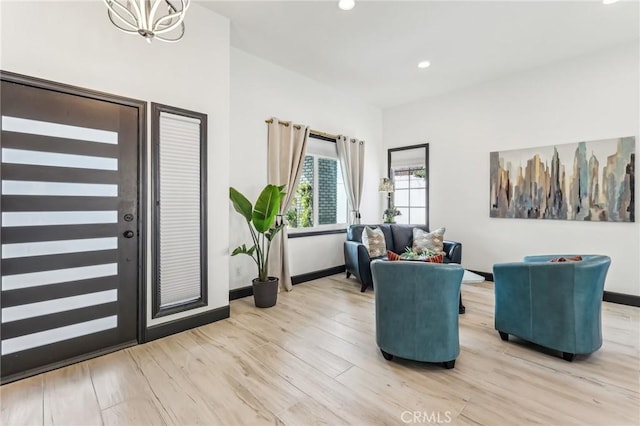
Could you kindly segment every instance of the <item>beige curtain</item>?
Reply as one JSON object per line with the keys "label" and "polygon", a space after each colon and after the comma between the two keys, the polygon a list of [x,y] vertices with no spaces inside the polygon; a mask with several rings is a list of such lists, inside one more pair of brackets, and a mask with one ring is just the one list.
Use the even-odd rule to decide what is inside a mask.
{"label": "beige curtain", "polygon": [[[309,131],[309,127],[281,121],[273,117],[268,124],[268,182],[277,185],[285,185],[286,196],[281,205],[280,214],[284,215],[294,200],[297,186],[299,182],[305,155]],[[288,261],[288,243],[287,228],[285,227],[273,241],[269,257],[269,275],[278,277],[282,288],[291,292],[292,286]]]}
{"label": "beige curtain", "polygon": [[359,224],[361,222],[360,207],[364,176],[363,178],[364,164],[364,141],[353,139],[343,136],[339,136],[337,140],[337,149],[346,189],[352,209],[353,216],[351,223]]}

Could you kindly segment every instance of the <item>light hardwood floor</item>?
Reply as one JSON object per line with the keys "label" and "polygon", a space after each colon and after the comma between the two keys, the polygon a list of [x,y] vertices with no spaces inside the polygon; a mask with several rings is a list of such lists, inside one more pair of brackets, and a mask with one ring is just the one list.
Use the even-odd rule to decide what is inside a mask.
{"label": "light hardwood floor", "polygon": [[463,296],[468,312],[460,317],[461,352],[454,370],[404,360],[384,361],[375,343],[373,292],[360,293],[358,283],[339,275],[296,286],[292,293],[280,293],[277,307],[266,309],[253,308],[252,297],[231,302],[232,318],[1,387],[2,425],[176,424],[180,425],[343,424],[365,425],[419,423],[506,425],[541,424],[566,425],[640,425],[639,308],[603,303],[603,348],[590,356],[578,356],[573,364],[523,341],[502,342],[493,326],[493,283],[463,285]]}

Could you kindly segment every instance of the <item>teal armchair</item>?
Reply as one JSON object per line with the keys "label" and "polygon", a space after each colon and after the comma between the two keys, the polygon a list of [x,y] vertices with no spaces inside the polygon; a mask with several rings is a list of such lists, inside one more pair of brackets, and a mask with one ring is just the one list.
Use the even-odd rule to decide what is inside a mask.
{"label": "teal armchair", "polygon": [[385,359],[390,360],[395,356],[423,362],[442,362],[446,368],[453,368],[459,351],[458,315],[460,287],[464,270],[459,264],[440,264],[416,261],[390,261],[376,260],[371,263],[372,277],[375,289],[376,333],[377,343]]}
{"label": "teal armchair", "polygon": [[602,346],[601,321],[601,306],[605,279],[611,261],[609,257],[601,255],[582,255],[583,261],[554,263],[548,262],[559,255],[526,256],[523,262],[495,264],[493,268],[495,288],[495,327],[503,340],[507,341],[510,334],[551,349],[562,352],[564,359],[571,362],[576,354],[586,354],[594,352]]}

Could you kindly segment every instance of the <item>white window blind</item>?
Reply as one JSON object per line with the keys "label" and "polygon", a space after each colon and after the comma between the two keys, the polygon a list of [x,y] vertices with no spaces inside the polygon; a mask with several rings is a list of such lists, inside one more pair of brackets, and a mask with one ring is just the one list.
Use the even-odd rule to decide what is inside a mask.
{"label": "white window blind", "polygon": [[161,308],[184,303],[201,298],[201,195],[200,120],[161,111],[159,125],[159,174],[158,178],[159,190],[158,281]]}
{"label": "white window blind", "polygon": [[335,143],[320,139],[310,136],[307,141],[306,155],[313,155],[326,157],[333,158],[337,158],[337,147]]}
{"label": "white window blind", "polygon": [[390,168],[395,169],[408,168],[410,167],[415,168],[422,167],[426,167],[425,158],[425,148],[417,148],[415,149],[410,149],[392,152]]}

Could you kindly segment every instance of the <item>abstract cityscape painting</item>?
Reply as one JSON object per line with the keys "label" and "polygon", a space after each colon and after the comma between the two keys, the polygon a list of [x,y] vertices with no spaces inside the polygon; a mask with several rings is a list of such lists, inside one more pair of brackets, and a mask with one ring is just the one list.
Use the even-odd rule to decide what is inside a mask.
{"label": "abstract cityscape painting", "polygon": [[599,140],[533,148],[494,152],[490,153],[490,216],[500,218],[548,219],[590,221],[635,222],[635,137],[623,137],[613,139]]}

